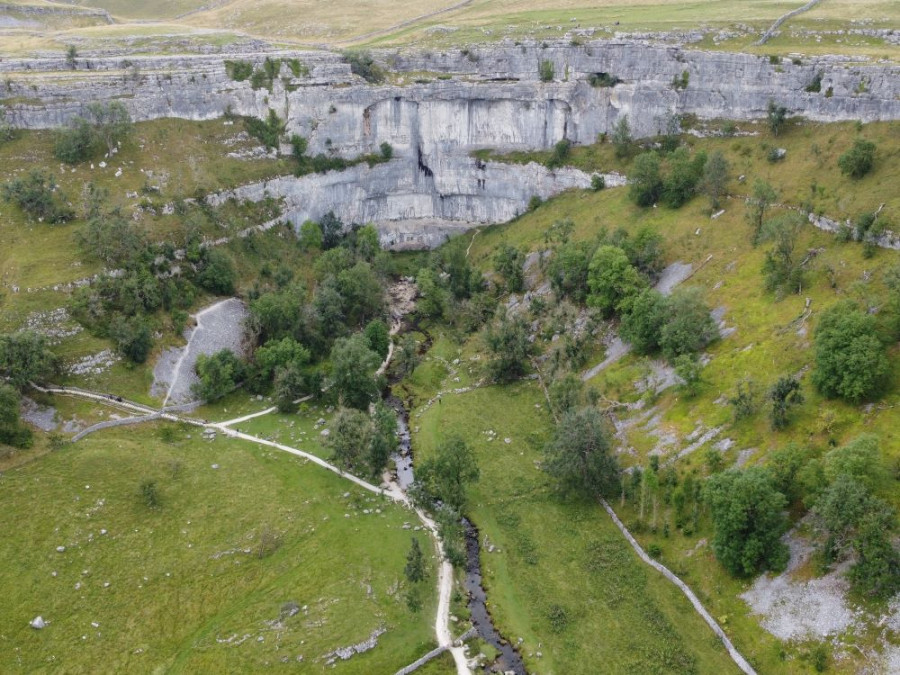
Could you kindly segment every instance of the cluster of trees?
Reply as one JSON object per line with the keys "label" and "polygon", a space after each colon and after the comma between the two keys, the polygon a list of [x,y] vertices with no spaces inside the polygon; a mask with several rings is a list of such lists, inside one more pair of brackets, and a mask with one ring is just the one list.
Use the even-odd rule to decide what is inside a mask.
{"label": "cluster of trees", "polygon": [[372,407],[372,413],[353,408],[342,408],[338,410],[333,420],[326,443],[338,465],[355,473],[374,478],[381,476],[387,466],[389,458],[396,451],[398,443],[396,415],[381,400]]}
{"label": "cluster of trees", "polygon": [[65,128],[58,131],[54,145],[54,155],[61,161],[71,164],[76,164],[96,157],[101,154],[112,155],[133,130],[133,124],[129,113],[121,102],[97,102],[87,105],[85,117],[77,116],[72,119]]}
{"label": "cluster of trees", "polygon": [[629,196],[637,205],[646,207],[661,202],[673,208],[679,208],[699,192],[707,196],[713,209],[718,209],[726,194],[730,173],[729,162],[719,150],[709,155],[702,151],[691,155],[687,148],[678,147],[662,157],[657,151],[644,152],[635,158],[630,174]]}
{"label": "cluster of trees", "polygon": [[58,361],[50,349],[44,336],[30,331],[23,331],[15,333],[0,335],[0,443],[19,448],[29,448],[34,440],[31,430],[20,422],[21,392],[33,382],[40,383],[55,374],[58,368]]}
{"label": "cluster of trees", "polygon": [[169,312],[182,323],[187,318],[185,312],[201,291],[227,296],[235,291],[237,272],[232,258],[224,250],[202,246],[201,220],[215,217],[211,210],[198,209],[187,217],[180,246],[185,253],[183,261],[177,258],[175,242],[152,244],[141,228],[117,209],[104,209],[105,192],[91,188],[91,195],[86,211],[87,223],[77,235],[78,244],[86,256],[101,261],[112,271],[97,278],[74,294],[72,302],[73,316],[96,335],[111,338],[122,355],[136,363],[143,363],[152,349],[156,315],[161,310]]}

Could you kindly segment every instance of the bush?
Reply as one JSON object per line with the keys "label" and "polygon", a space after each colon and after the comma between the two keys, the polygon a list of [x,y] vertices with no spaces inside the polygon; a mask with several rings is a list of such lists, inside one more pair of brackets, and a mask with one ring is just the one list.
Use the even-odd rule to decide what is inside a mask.
{"label": "bush", "polygon": [[875,317],[863,312],[853,301],[845,300],[836,303],[823,312],[815,331],[816,369],[813,375],[813,383],[823,395],[830,398],[839,397],[852,402],[857,402],[873,397],[881,390],[889,371],[889,366],[884,346],[877,336],[877,325]]}
{"label": "bush", "polygon": [[284,132],[286,125],[278,116],[274,110],[270,109],[266,120],[265,121],[250,117],[245,118],[245,128],[248,134],[256,138],[268,148],[274,148],[278,147],[281,137]]}
{"label": "bush", "polygon": [[858,179],[870,172],[874,164],[874,158],[876,147],[874,143],[866,140],[857,138],[850,150],[841,155],[838,160],[838,164],[842,174],[850,176],[851,178]]}
{"label": "bush", "polygon": [[542,82],[551,82],[554,78],[554,67],[551,61],[547,60],[542,60],[539,67],[539,77]]}
{"label": "bush", "polygon": [[387,142],[382,142],[379,147],[380,151],[381,157],[384,161],[389,161],[393,156],[393,148],[391,144]]}
{"label": "bush", "polygon": [[599,191],[605,189],[606,185],[604,176],[600,174],[593,174],[591,178],[591,189],[594,191]]}
{"label": "bush", "polygon": [[616,85],[622,81],[608,72],[590,73],[588,80],[591,86],[604,88],[617,86]]}
{"label": "bush", "polygon": [[769,129],[773,136],[778,136],[780,132],[783,128],[786,121],[787,113],[787,108],[776,103],[770,99],[768,104],[767,113],[767,122]]}
{"label": "bush", "polygon": [[75,216],[74,211],[66,202],[65,195],[58,191],[58,187],[49,174],[37,169],[32,169],[25,178],[18,178],[3,185],[2,193],[5,200],[16,204],[32,218],[50,223],[59,223],[68,221]]}
{"label": "bush", "polygon": [[206,263],[197,278],[198,285],[212,293],[220,295],[230,295],[234,293],[237,274],[233,263],[230,257],[222,251],[215,249],[210,249],[206,255]]}
{"label": "bush", "polygon": [[660,170],[660,163],[658,155],[652,151],[640,155],[635,159],[632,171],[631,182],[629,189],[629,197],[639,206],[645,207],[650,206],[658,202],[662,194],[664,185]]}
{"label": "bush", "polygon": [[631,134],[628,116],[624,114],[616,123],[613,129],[611,140],[614,146],[616,157],[620,159],[627,157],[631,152],[633,141]]}
{"label": "bush", "polygon": [[627,313],[630,309],[634,300],[646,285],[646,282],[637,270],[631,264],[624,250],[616,246],[604,245],[599,247],[592,257],[589,268],[588,280],[589,294],[587,299],[588,305],[599,308],[607,317],[616,312]]}
{"label": "bush", "polygon": [[119,316],[112,323],[110,330],[110,336],[115,343],[118,351],[132,362],[140,364],[145,362],[153,346],[152,332],[148,321],[145,317],[139,315],[130,317]]}
{"label": "bush", "polygon": [[662,294],[652,288],[647,288],[637,295],[632,304],[629,312],[623,316],[620,327],[620,334],[623,339],[631,344],[635,352],[639,354],[651,354],[658,350],[661,333],[669,314],[667,300]]}
{"label": "bush", "polygon": [[369,83],[378,84],[382,83],[385,79],[385,72],[379,65],[375,63],[372,57],[368,52],[362,51],[353,51],[344,53],[344,58],[348,61],[351,67],[351,72],[361,77]]}
{"label": "bush", "polygon": [[720,336],[715,322],[710,315],[710,309],[703,301],[699,289],[679,289],[669,299],[669,318],[661,330],[659,341],[661,349],[669,361],[674,362],[680,355],[696,355],[712,341]]}
{"label": "bush", "polygon": [[543,199],[537,195],[533,195],[530,199],[528,203],[527,210],[530,212],[534,211],[540,207],[543,203]]}
{"label": "bush", "polygon": [[196,370],[199,380],[193,387],[193,393],[201,399],[208,402],[216,401],[232,391],[243,378],[245,371],[244,365],[230,350],[224,349],[211,356],[199,355],[196,364]]}
{"label": "bush", "polygon": [[140,493],[142,500],[148,508],[157,508],[160,504],[160,498],[156,483],[153,479],[144,479],[140,485]]}
{"label": "bush", "polygon": [[823,73],[817,72],[811,82],[805,87],[804,91],[808,93],[819,93],[821,90],[821,85],[823,77]]}
{"label": "bush", "polygon": [[548,168],[553,169],[564,165],[570,154],[572,144],[567,138],[559,141],[555,144],[551,155],[546,164]]}
{"label": "bush", "polygon": [[246,81],[253,73],[254,67],[251,62],[239,60],[238,61],[226,60],[224,63],[226,72],[231,79],[238,82]]}
{"label": "bush", "polygon": [[86,160],[93,156],[96,150],[96,139],[88,122],[82,118],[76,117],[71,122],[69,126],[56,132],[54,146],[54,156],[61,161],[70,164],[76,164]]}

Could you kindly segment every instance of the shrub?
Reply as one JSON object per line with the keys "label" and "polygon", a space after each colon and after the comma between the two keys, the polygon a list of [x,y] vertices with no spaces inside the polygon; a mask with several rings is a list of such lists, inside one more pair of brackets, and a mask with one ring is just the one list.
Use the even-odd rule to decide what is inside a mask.
{"label": "shrub", "polygon": [[537,195],[533,195],[530,199],[528,203],[527,209],[529,212],[534,211],[540,207],[543,203],[543,199]]}
{"label": "shrub", "polygon": [[145,362],[153,346],[152,334],[148,320],[140,315],[129,317],[119,316],[112,323],[110,329],[110,336],[115,343],[118,351],[132,362],[140,364]]}
{"label": "shrub", "polygon": [[690,74],[686,69],[680,76],[676,75],[673,79],[672,85],[674,89],[679,90],[683,90],[688,86]]}
{"label": "shrub", "polygon": [[93,156],[96,150],[96,139],[88,121],[82,118],[76,117],[71,121],[69,126],[56,132],[54,147],[54,156],[61,161],[70,164],[76,164],[86,160]]}
{"label": "shrub", "polygon": [[370,53],[363,51],[351,51],[344,54],[345,59],[348,61],[351,67],[351,72],[361,77],[368,82],[374,84],[381,84],[385,79],[385,72],[373,59]]}
{"label": "shrub", "polygon": [[821,72],[817,72],[812,81],[805,87],[804,91],[810,93],[819,93],[821,90],[821,86],[823,75]]}
{"label": "shrub", "polygon": [[202,288],[219,295],[229,295],[234,292],[237,275],[233,262],[227,254],[217,249],[212,249],[207,253],[205,265],[197,277],[197,282]]}
{"label": "shrub", "polygon": [[4,184],[2,191],[3,197],[6,201],[14,203],[33,218],[50,223],[62,223],[74,217],[74,210],[66,204],[65,196],[61,193],[50,175],[38,169],[32,169],[25,178],[18,178]]}
{"label": "shrub", "polygon": [[589,294],[587,300],[590,306],[599,308],[607,317],[616,312],[629,312],[635,299],[647,284],[635,267],[631,264],[624,250],[616,246],[602,245],[596,251],[591,259],[588,276]]}
{"label": "shrub", "polygon": [[660,170],[660,163],[658,155],[653,152],[647,152],[638,156],[635,160],[632,171],[631,182],[629,189],[629,196],[637,205],[646,207],[657,203],[662,194],[664,185]]}
{"label": "shrub", "polygon": [[571,141],[564,139],[559,141],[555,144],[551,155],[546,164],[548,168],[553,169],[564,165],[570,154],[571,148]]}
{"label": "shrub", "polygon": [[659,342],[664,355],[673,363],[679,355],[696,355],[711,342],[719,337],[718,329],[710,314],[710,309],[703,301],[699,288],[678,289],[668,300],[669,308],[669,318],[661,330]]}
{"label": "shrub", "polygon": [[250,117],[245,118],[245,128],[248,134],[256,138],[268,148],[275,148],[279,145],[280,139],[286,127],[285,123],[280,119],[275,111],[270,109],[266,120],[265,121]]}
{"label": "shrub", "polygon": [[813,382],[822,394],[829,398],[838,397],[857,402],[872,397],[880,390],[889,371],[889,367],[884,346],[877,336],[877,326],[875,317],[865,313],[849,299],[836,303],[823,312],[815,331],[816,369],[813,375]]}
{"label": "shrub", "polygon": [[776,103],[770,99],[768,104],[767,113],[767,123],[770,131],[774,136],[778,136],[785,123],[787,114],[787,108]]}
{"label": "shrub", "polygon": [[631,152],[633,140],[631,134],[628,116],[624,114],[616,123],[613,129],[611,140],[614,146],[616,157],[621,159],[627,157]]}
{"label": "shrub", "polygon": [[606,72],[601,72],[599,73],[593,73],[589,75],[588,82],[594,87],[613,87],[622,81],[618,78]]}
{"label": "shrub", "polygon": [[554,78],[554,67],[551,61],[547,60],[542,60],[539,67],[539,77],[542,82],[551,82]]}
{"label": "shrub", "polygon": [[838,164],[842,174],[858,179],[870,172],[874,164],[874,159],[876,147],[874,143],[863,139],[857,138],[851,148],[840,156],[838,160]]}
{"label": "shrub", "polygon": [[224,61],[226,72],[231,79],[238,82],[244,81],[252,76],[254,69],[253,64],[248,61],[236,60],[238,61],[229,60]]}
{"label": "shrub", "polygon": [[605,189],[606,185],[604,176],[600,174],[593,174],[591,178],[591,189],[594,191],[599,191]]}
{"label": "shrub", "polygon": [[380,151],[381,158],[385,161],[389,161],[393,156],[393,148],[391,144],[387,142],[382,142],[379,147]]}

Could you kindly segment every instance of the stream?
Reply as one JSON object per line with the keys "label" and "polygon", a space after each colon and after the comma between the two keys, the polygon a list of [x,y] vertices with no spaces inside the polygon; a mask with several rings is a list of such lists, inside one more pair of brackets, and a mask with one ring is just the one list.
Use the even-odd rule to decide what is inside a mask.
{"label": "stream", "polygon": [[[466,573],[464,584],[468,597],[467,605],[470,611],[472,622],[478,636],[497,650],[500,654],[494,661],[483,668],[482,672],[491,673],[513,673],[517,675],[527,675],[521,656],[511,644],[500,633],[494,625],[488,608],[486,592],[482,584],[479,537],[478,530],[468,519],[463,518],[466,546]],[[398,451],[390,457],[395,462],[397,483],[405,493],[414,482],[413,457],[409,424],[409,413],[403,401],[393,393],[391,386],[397,383],[391,379],[383,401],[396,413],[397,423]]]}

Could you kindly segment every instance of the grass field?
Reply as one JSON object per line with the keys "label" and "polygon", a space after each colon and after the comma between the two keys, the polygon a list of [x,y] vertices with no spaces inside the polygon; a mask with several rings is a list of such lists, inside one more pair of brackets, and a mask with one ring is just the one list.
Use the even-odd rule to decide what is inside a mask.
{"label": "grass field", "polygon": [[[294,672],[322,672],[330,651],[365,641],[375,629],[386,629],[373,650],[336,664],[335,672],[394,672],[432,648],[435,593],[428,596],[419,614],[410,613],[398,589],[411,533],[400,527],[415,515],[354,487],[337,476],[284,454],[224,438],[202,442],[196,429],[146,426],[133,430],[103,432],[38,461],[0,473],[0,506],[5,543],[0,554],[0,592],[5,600],[0,625],[0,668],[3,672],[68,671],[190,672],[257,671],[266,667],[290,668]],[[157,482],[160,507],[152,510],[142,502],[139,487],[146,478]],[[38,632],[27,625],[38,614],[50,624]],[[299,613],[289,618],[286,603],[296,603]],[[431,550],[427,538],[420,534],[425,551]]]}
{"label": "grass field", "polygon": [[[796,52],[811,54],[833,53],[894,58],[897,50],[882,39],[863,36],[808,36],[803,31],[823,31],[860,27],[893,28],[900,17],[897,4],[888,0],[829,0],[784,24],[781,36],[767,46],[754,47],[755,40],[776,18],[804,4],[801,0],[699,0],[691,3],[678,0],[541,0],[535,3],[524,0],[423,0],[399,4],[390,0],[319,2],[309,0],[287,3],[282,0],[229,0],[207,4],[196,0],[167,0],[153,4],[131,0],[81,0],[78,5],[107,9],[119,23],[114,26],[80,27],[45,18],[44,31],[21,29],[0,36],[0,48],[12,54],[59,47],[72,40],[88,48],[115,45],[134,49],[135,43],[128,35],[145,38],[148,51],[178,49],[180,45],[221,44],[249,35],[277,42],[312,45],[385,44],[427,45],[435,47],[494,41],[505,37],[514,39],[562,37],[572,29],[593,27],[610,36],[615,32],[729,30],[736,33],[713,42],[711,34],[700,47],[773,53]],[[743,27],[753,28],[754,34],[744,34]]]}

